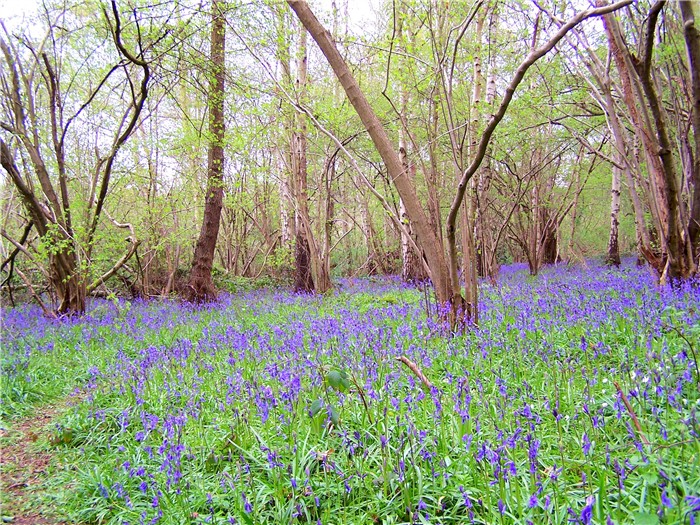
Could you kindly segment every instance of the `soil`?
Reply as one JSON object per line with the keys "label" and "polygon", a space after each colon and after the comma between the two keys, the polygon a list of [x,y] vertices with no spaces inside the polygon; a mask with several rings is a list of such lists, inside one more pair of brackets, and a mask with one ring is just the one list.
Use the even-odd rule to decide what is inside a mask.
{"label": "soil", "polygon": [[56,514],[54,510],[42,506],[40,494],[44,483],[55,460],[52,454],[42,444],[50,433],[53,420],[70,407],[80,402],[83,396],[77,393],[55,403],[38,407],[31,416],[10,422],[9,428],[0,428],[0,524],[9,523],[15,525],[54,525],[67,522]]}

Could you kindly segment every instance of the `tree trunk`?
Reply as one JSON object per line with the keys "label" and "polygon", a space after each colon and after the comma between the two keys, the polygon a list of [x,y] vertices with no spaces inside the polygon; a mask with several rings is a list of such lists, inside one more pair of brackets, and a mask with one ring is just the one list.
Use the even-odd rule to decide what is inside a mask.
{"label": "tree trunk", "polygon": [[208,98],[209,116],[209,130],[211,138],[208,155],[207,184],[203,222],[199,237],[195,247],[193,262],[188,285],[183,293],[185,299],[192,302],[203,302],[216,300],[217,292],[212,279],[212,270],[216,244],[219,230],[223,201],[223,188],[224,154],[223,146],[225,130],[224,116],[225,46],[225,19],[220,1],[214,0],[212,6],[211,61],[211,80]]}
{"label": "tree trunk", "polygon": [[621,177],[621,170],[618,166],[613,166],[612,171],[611,199],[610,230],[608,245],[607,249],[606,264],[613,266],[619,267],[621,263],[620,259],[618,235],[619,227],[620,197]]}
{"label": "tree trunk", "polygon": [[692,113],[691,117],[694,139],[694,157],[692,167],[692,176],[690,181],[693,187],[688,228],[688,238],[693,260],[696,266],[700,264],[700,214],[700,33],[696,27],[693,2],[686,0],[680,0],[679,4],[682,16],[684,28],[684,33],[690,68]]}
{"label": "tree trunk", "polygon": [[[412,230],[411,222],[407,213],[403,200],[399,199],[400,220],[407,227],[401,230],[402,278],[403,281],[409,283],[418,283],[424,281],[427,277],[423,266],[421,254],[414,249],[415,237]],[[405,172],[414,180],[414,171],[411,170],[407,159],[406,146],[403,133],[399,133],[399,152]]]}
{"label": "tree trunk", "polygon": [[428,219],[418,200],[413,186],[405,173],[402,163],[379,119],[368,102],[344,59],[337,49],[329,34],[314,15],[305,1],[299,0],[287,0],[290,6],[317,43],[344,89],[348,98],[362,121],[387,168],[388,173],[405,205],[407,214],[415,228],[418,241],[425,254],[438,302],[443,305],[451,305],[454,301],[462,299],[453,296],[448,270],[443,251],[437,235],[430,227]]}
{"label": "tree trunk", "polygon": [[86,283],[80,274],[77,267],[75,258],[72,253],[61,253],[51,256],[50,271],[52,287],[57,296],[58,303],[57,314],[62,315],[82,314],[85,310],[86,306]]}
{"label": "tree trunk", "polygon": [[[296,232],[295,245],[295,291],[303,293],[313,293],[316,289],[313,276],[313,260],[310,218],[308,206],[308,187],[307,140],[306,115],[297,115],[297,125],[292,136],[292,171],[294,182],[295,214],[295,228]],[[297,63],[297,73],[298,99],[303,100],[307,83],[307,59],[306,30],[301,26],[300,31],[299,51]]]}
{"label": "tree trunk", "polygon": [[[668,132],[668,117],[659,97],[652,75],[652,59],[656,26],[659,15],[664,5],[664,1],[657,1],[650,9],[644,25],[644,33],[641,37],[639,57],[630,55],[616,19],[611,15],[604,16],[604,24],[615,62],[622,79],[624,99],[636,132],[644,147],[653,181],[651,186],[652,211],[656,212],[662,251],[661,261],[653,254],[644,254],[660,273],[660,280],[686,278],[695,273],[694,264],[687,245],[687,237],[681,216],[678,178],[673,153],[673,149]],[[635,87],[630,84],[633,77],[639,82]],[[638,104],[644,118],[640,118],[636,109]]]}
{"label": "tree trunk", "polygon": [[[399,209],[400,219],[406,227],[400,231],[402,264],[402,281],[409,283],[418,283],[426,280],[427,276],[423,266],[422,254],[415,249],[416,239],[411,221],[407,213],[403,199],[399,196]],[[410,133],[408,126],[407,110],[409,105],[409,96],[406,82],[401,78],[400,83],[400,112],[399,116],[401,123],[398,132],[398,149],[403,169],[410,179],[415,188],[415,178],[416,172],[415,165],[411,165],[408,158],[409,144],[408,137]],[[400,69],[404,69],[406,60],[404,56],[407,48],[407,39],[404,31],[405,13],[397,12],[396,16],[397,20],[396,37],[399,53],[398,60]],[[428,186],[429,220],[434,231],[439,232],[435,225],[435,213],[430,205],[432,192],[430,190],[431,185],[426,174],[426,182]],[[434,159],[434,148],[430,147],[431,164]],[[433,113],[431,109],[431,119]]]}

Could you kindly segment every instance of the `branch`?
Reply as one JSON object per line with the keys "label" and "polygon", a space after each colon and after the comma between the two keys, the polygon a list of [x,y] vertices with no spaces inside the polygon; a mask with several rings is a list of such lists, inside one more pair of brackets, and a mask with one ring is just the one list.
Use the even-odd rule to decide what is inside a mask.
{"label": "branch", "polygon": [[468,182],[481,165],[494,131],[504,116],[517,88],[528,70],[534,63],[554,48],[559,41],[573,28],[585,19],[610,13],[632,3],[632,0],[623,0],[613,4],[584,11],[576,15],[560,27],[553,37],[540,47],[532,51],[518,67],[515,74],[507,88],[498,110],[491,118],[481,138],[474,158],[469,166],[464,172],[459,182],[457,190],[449,212],[446,226],[448,242],[451,280],[455,289],[459,287],[456,246],[456,222],[459,210],[462,203]]}
{"label": "branch", "polygon": [[50,280],[50,276],[47,270],[40,264],[36,260],[28,250],[20,243],[8,235],[6,231],[3,229],[0,231],[0,235],[10,242],[15,248],[18,251],[25,255],[31,262],[35,264],[47,280]]}
{"label": "branch", "polygon": [[621,397],[624,404],[631,418],[638,435],[643,443],[646,445],[650,444],[648,440],[642,432],[641,426],[637,417],[627,397],[617,381],[613,381],[613,383]]}
{"label": "branch", "polygon": [[36,225],[40,235],[45,235],[47,228],[47,215],[33,192],[21,177],[18,167],[15,163],[11,152],[8,145],[0,137],[0,163],[7,173],[18,191],[23,202],[33,221]]}
{"label": "branch", "polygon": [[651,70],[651,64],[653,52],[655,27],[661,10],[664,6],[667,0],[658,0],[651,8],[647,17],[646,32],[644,42],[644,46],[642,50],[641,66],[643,66],[644,76],[648,76]]}
{"label": "branch", "polygon": [[46,307],[46,306],[39,296],[35,291],[31,283],[24,273],[17,269],[16,271],[29,290],[31,294],[36,301],[39,305],[46,316],[50,318],[57,319],[57,315],[50,309]]}
{"label": "branch", "polygon": [[517,88],[523,79],[525,74],[532,65],[555,47],[558,42],[574,27],[584,20],[592,17],[599,16],[615,11],[632,3],[633,0],[622,0],[613,4],[581,12],[570,19],[567,23],[563,24],[554,36],[542,46],[532,51],[525,60],[521,63],[507,88],[502,101],[497,111],[490,120],[481,138],[475,157],[472,162],[462,175],[448,218],[448,228],[455,223],[459,207],[461,205],[468,181],[478,169],[484,157],[492,135],[498,125],[503,118]]}
{"label": "branch", "polygon": [[401,355],[403,356],[396,357],[396,360],[401,362],[409,368],[419,379],[428,389],[432,389],[433,385],[428,379],[422,372],[415,363],[410,360],[405,356]]}
{"label": "branch", "polygon": [[105,211],[107,216],[116,227],[129,229],[131,235],[126,239],[130,241],[131,245],[122,257],[106,272],[100,277],[91,283],[86,289],[86,293],[89,294],[95,290],[99,286],[105,282],[115,274],[135,253],[141,241],[136,238],[133,225],[129,223],[120,223],[115,220]]}
{"label": "branch", "polygon": [[[112,10],[115,20],[115,25],[113,29],[113,35],[115,44],[120,53],[131,63],[140,67],[144,71],[140,86],[140,91],[137,100],[133,100],[133,112],[130,120],[125,130],[119,135],[114,144],[107,160],[105,169],[103,174],[92,223],[88,232],[88,250],[91,249],[94,236],[107,193],[114,161],[119,150],[132,133],[138,121],[148,94],[148,85],[150,78],[150,69],[146,61],[135,56],[128,51],[122,42],[121,23],[115,0],[111,0]],[[112,26],[106,10],[103,11],[111,30]]]}
{"label": "branch", "polygon": [[[21,250],[15,246],[15,248],[12,252],[7,258],[0,266],[0,272],[2,272],[7,265],[10,265],[7,278],[0,284],[0,289],[4,286],[9,283],[13,275],[15,259],[17,255]],[[21,238],[18,242],[19,245],[24,245],[34,224],[31,220],[30,222],[26,224]]]}

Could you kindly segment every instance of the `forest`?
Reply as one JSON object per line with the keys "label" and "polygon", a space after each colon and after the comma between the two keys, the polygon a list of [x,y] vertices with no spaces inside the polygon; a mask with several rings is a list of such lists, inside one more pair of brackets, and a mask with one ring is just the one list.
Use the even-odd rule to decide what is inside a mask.
{"label": "forest", "polygon": [[24,524],[267,523],[691,524],[700,518],[700,38],[695,20],[700,4],[689,0],[250,0],[41,0],[7,4],[0,22],[0,297],[2,301],[0,400],[0,512],[3,522]]}

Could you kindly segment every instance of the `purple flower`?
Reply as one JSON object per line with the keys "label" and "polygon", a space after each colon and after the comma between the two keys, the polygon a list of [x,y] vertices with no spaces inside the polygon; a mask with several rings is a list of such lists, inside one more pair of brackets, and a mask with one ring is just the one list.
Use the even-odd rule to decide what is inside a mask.
{"label": "purple flower", "polygon": [[667,508],[671,508],[674,506],[673,505],[667,494],[667,490],[665,488],[662,492],[661,497],[662,505]]}
{"label": "purple flower", "polygon": [[528,506],[529,508],[533,508],[537,506],[538,502],[537,494],[535,491],[530,497],[528,502]]}
{"label": "purple flower", "polygon": [[700,512],[700,495],[690,495],[685,497],[686,502],[690,507],[692,512],[696,513]]}
{"label": "purple flower", "polygon": [[584,432],[582,440],[582,447],[584,455],[588,456],[590,453],[592,444],[587,435],[588,434]]}
{"label": "purple flower", "polygon": [[248,500],[245,493],[243,491],[242,494],[242,498],[244,502],[244,511],[248,514],[249,514],[253,511],[252,506]]}
{"label": "purple flower", "polygon": [[586,500],[586,504],[582,510],[580,518],[582,525],[590,525],[592,517],[593,510],[593,506],[595,501],[595,497],[591,495]]}

